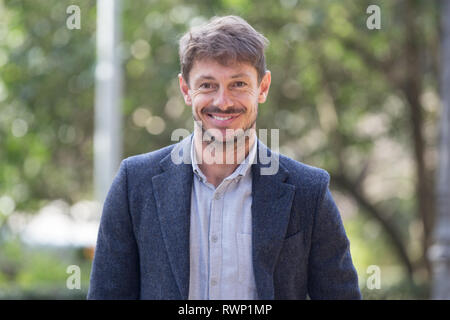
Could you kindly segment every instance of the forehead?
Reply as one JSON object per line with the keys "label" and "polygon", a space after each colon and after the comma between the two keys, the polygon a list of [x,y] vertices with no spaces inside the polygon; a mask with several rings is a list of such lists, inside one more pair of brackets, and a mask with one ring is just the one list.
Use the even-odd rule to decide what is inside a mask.
{"label": "forehead", "polygon": [[199,60],[195,60],[195,61],[189,75],[190,80],[195,82],[195,81],[205,77],[215,79],[217,80],[234,78],[238,77],[245,77],[257,79],[257,72],[255,67],[250,64],[246,62],[241,62],[235,61],[224,64],[212,59],[203,59]]}

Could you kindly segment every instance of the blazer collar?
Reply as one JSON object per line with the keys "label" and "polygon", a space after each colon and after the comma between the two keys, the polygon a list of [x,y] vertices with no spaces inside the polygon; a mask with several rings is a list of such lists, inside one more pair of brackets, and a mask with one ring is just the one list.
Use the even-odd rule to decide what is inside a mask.
{"label": "blazer collar", "polygon": [[[273,274],[277,258],[281,249],[289,220],[291,206],[295,191],[295,187],[285,182],[288,176],[288,172],[285,167],[281,165],[278,154],[274,153],[257,138],[257,161],[251,166],[252,174],[252,238],[253,266],[259,299],[274,299]],[[162,233],[172,270],[180,292],[181,299],[188,299],[189,289],[189,241],[191,194],[193,176],[190,153],[191,134],[175,145],[167,156],[161,160],[160,165],[163,172],[152,178],[153,187]]]}

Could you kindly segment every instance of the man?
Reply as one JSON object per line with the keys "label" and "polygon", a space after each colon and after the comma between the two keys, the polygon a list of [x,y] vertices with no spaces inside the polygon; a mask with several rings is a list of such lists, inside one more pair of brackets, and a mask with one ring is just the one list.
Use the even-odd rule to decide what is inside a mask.
{"label": "man", "polygon": [[192,106],[195,128],[193,133],[178,143],[147,154],[131,157],[123,161],[106,199],[101,220],[88,297],[92,299],[306,299],[360,299],[357,275],[352,263],[348,242],[339,213],[328,188],[329,176],[326,171],[303,164],[273,152],[257,138],[255,133],[258,104],[266,101],[272,76],[266,69],[264,51],[267,40],[240,17],[228,16],[213,19],[206,25],[195,28],[180,39],[181,73],[179,77],[180,88],[187,106]]}

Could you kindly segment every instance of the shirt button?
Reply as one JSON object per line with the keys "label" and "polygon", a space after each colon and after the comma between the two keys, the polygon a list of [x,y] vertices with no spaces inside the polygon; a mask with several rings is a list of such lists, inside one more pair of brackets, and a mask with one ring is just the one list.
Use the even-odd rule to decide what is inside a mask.
{"label": "shirt button", "polygon": [[215,200],[219,200],[221,196],[219,193],[216,193],[214,197]]}
{"label": "shirt button", "polygon": [[218,285],[217,284],[217,280],[213,279],[211,281],[211,285],[214,286]]}
{"label": "shirt button", "polygon": [[211,238],[212,242],[216,243],[218,241],[218,237],[215,235],[214,234]]}

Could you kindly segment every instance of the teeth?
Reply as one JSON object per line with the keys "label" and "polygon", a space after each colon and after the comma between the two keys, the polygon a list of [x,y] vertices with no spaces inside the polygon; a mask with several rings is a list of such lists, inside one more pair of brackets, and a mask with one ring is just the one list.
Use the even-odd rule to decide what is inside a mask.
{"label": "teeth", "polygon": [[224,121],[222,120],[227,120],[233,118],[231,116],[227,117],[223,117],[215,116],[213,114],[213,118],[219,120]]}

